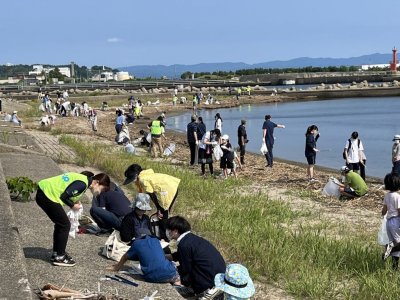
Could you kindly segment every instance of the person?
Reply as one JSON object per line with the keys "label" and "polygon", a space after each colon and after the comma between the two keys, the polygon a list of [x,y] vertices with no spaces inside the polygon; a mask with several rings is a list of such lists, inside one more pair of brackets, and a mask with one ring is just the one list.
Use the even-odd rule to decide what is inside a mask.
{"label": "person", "polygon": [[358,132],[354,131],[351,135],[351,138],[346,141],[345,147],[343,152],[345,160],[346,160],[346,165],[349,169],[354,171],[358,173],[360,172],[360,165],[363,164],[362,157],[362,151],[364,150],[362,142],[358,137]]}
{"label": "person", "polygon": [[135,198],[134,207],[131,212],[126,215],[123,219],[121,223],[120,230],[120,236],[122,241],[128,243],[135,239],[141,238],[143,236],[147,235],[151,235],[151,228],[150,219],[146,212],[151,211],[150,200],[150,195],[143,193],[138,193]]}
{"label": "person", "polygon": [[238,87],[236,93],[236,99],[238,102],[241,95],[242,90],[240,89],[242,88]]}
{"label": "person", "polygon": [[345,184],[339,183],[339,190],[341,194],[342,195],[346,197],[351,199],[352,198],[364,196],[368,191],[368,187],[365,182],[358,173],[355,172],[351,170],[346,166],[342,166],[344,167],[341,167],[341,172],[344,177],[345,175]]}
{"label": "person", "polygon": [[163,155],[163,150],[162,139],[164,135],[163,130],[164,126],[163,121],[162,123],[163,119],[160,115],[157,119],[148,124],[148,128],[150,129],[151,133],[151,151],[153,158],[157,158],[159,154],[161,158]]}
{"label": "person", "polygon": [[125,195],[117,191],[110,189],[111,181],[108,175],[100,173],[92,177],[92,183],[90,189],[92,192],[94,197],[90,211],[90,214],[101,230],[103,232],[108,232],[113,229],[120,230],[122,220],[127,214],[131,212],[130,201]]}
{"label": "person", "polygon": [[394,142],[392,148],[392,162],[393,166],[392,169],[392,173],[399,174],[400,176],[400,135],[394,135],[393,142]]}
{"label": "person", "polygon": [[239,125],[238,130],[238,143],[240,151],[240,161],[241,165],[244,165],[245,163],[244,159],[246,151],[246,145],[248,142],[246,128],[246,120],[242,119],[241,121],[241,125]]}
{"label": "person", "polygon": [[203,119],[200,115],[197,119],[198,120],[197,129],[197,137],[200,142],[206,132],[207,130],[206,131],[206,126],[203,121]]}
{"label": "person", "polygon": [[[398,192],[400,188],[400,178],[397,174],[389,173],[384,178],[385,189],[389,191],[385,194],[382,209],[382,216],[386,215],[387,222],[386,224],[389,241],[386,248],[383,258],[384,261],[389,257],[393,249],[396,245],[400,245],[400,195]],[[399,259],[399,257],[392,256],[393,266],[397,268]]]}
{"label": "person", "polygon": [[133,96],[130,96],[128,99],[128,109],[130,114],[133,114],[134,110],[135,102],[135,100]]}
{"label": "person", "polygon": [[180,278],[174,263],[168,260],[165,256],[160,242],[155,236],[145,235],[144,236],[134,240],[128,251],[123,255],[118,263],[107,268],[107,270],[116,272],[120,270],[127,260],[138,260],[140,263],[140,268],[143,273],[143,277],[145,281],[155,283],[168,283],[180,285]]}
{"label": "person", "polygon": [[316,147],[316,143],[320,136],[317,125],[312,125],[308,127],[305,135],[306,139],[305,148],[305,155],[308,164],[307,171],[308,180],[312,182],[319,181],[314,178],[314,166],[316,162],[316,154],[319,150]]}
{"label": "person", "polygon": [[220,168],[223,169],[223,173],[225,177],[225,179],[228,179],[228,169],[232,172],[237,179],[237,174],[235,169],[234,166],[234,151],[229,141],[229,136],[225,134],[221,138],[221,147],[223,154],[221,158],[220,164]]}
{"label": "person", "polygon": [[190,153],[190,166],[194,165],[195,161],[196,152],[196,148],[199,143],[197,135],[197,127],[196,116],[192,114],[191,118],[191,122],[187,124],[187,141],[189,145]]}
{"label": "person", "polygon": [[91,123],[92,131],[97,132],[97,111],[94,109],[90,107],[89,106],[89,110],[88,117]]}
{"label": "person", "polygon": [[68,92],[66,89],[63,93],[63,97],[64,101],[68,101],[69,97]]}
{"label": "person", "polygon": [[251,94],[251,87],[248,85],[246,89],[246,91],[249,97]]}
{"label": "person", "polygon": [[173,106],[176,106],[178,98],[176,95],[174,95],[172,101]]}
{"label": "person", "polygon": [[285,128],[285,126],[280,124],[277,124],[271,121],[271,115],[265,115],[265,120],[262,128],[263,130],[263,137],[262,141],[266,144],[268,151],[265,155],[267,162],[266,168],[267,167],[273,168],[273,158],[274,132],[274,128]]}
{"label": "person", "polygon": [[143,130],[141,130],[140,129],[139,134],[142,136],[140,142],[141,145],[148,147],[150,146],[150,142],[147,140],[147,136],[148,138],[149,133]]}
{"label": "person", "polygon": [[130,138],[129,131],[128,127],[124,124],[123,124],[122,128],[119,134],[116,135],[115,141],[120,145],[124,145],[130,142]]}
{"label": "person", "polygon": [[66,117],[67,116],[69,111],[71,111],[71,108],[70,101],[66,101],[62,103],[60,107],[60,113],[62,117]]}
{"label": "person", "polygon": [[22,122],[18,116],[17,113],[18,113],[17,111],[13,111],[12,115],[11,116],[11,122],[18,125],[18,126],[22,126]]}
{"label": "person", "polygon": [[65,205],[69,206],[72,210],[78,211],[81,207],[79,199],[92,184],[91,172],[84,171],[80,173],[70,172],[49,178],[43,179],[38,182],[38,187],[36,197],[36,202],[38,205],[47,215],[54,224],[52,256],[51,257],[51,262],[57,266],[73,266],[76,264],[72,257],[67,254],[66,250],[71,224],[69,219],[63,207]]}
{"label": "person", "polygon": [[205,177],[205,164],[208,164],[211,176],[212,174],[213,176],[213,167],[212,148],[217,145],[221,135],[220,131],[218,129],[214,129],[205,133],[202,138],[202,139],[199,144],[199,164],[201,164],[201,168],[202,176]]}
{"label": "person", "polygon": [[192,233],[190,223],[184,218],[180,216],[174,216],[167,220],[167,235],[169,239],[177,241],[177,252],[172,253],[172,259],[179,262],[178,270],[182,285],[192,288],[194,293],[200,297],[215,290],[215,293],[219,293],[217,289],[213,289],[214,285],[214,277],[219,273],[225,272],[226,265],[224,259],[218,250],[208,241]]}
{"label": "person", "polygon": [[123,111],[121,109],[117,109],[116,112],[117,117],[115,123],[115,129],[117,134],[119,134],[121,132],[123,125],[125,122],[125,117]]}
{"label": "person", "polygon": [[246,300],[251,298],[255,293],[255,288],[252,280],[246,267],[240,264],[229,264],[227,267],[225,272],[217,274],[214,279],[215,287],[223,292],[225,300]]}
{"label": "person", "polygon": [[221,133],[222,135],[222,119],[220,115],[220,113],[216,113],[215,118],[214,129],[218,129]]}
{"label": "person", "polygon": [[137,164],[131,164],[126,170],[124,174],[126,178],[123,185],[133,182],[137,191],[140,193],[147,193],[156,207],[158,216],[161,221],[159,224],[160,230],[160,237],[167,240],[166,233],[166,222],[173,205],[177,198],[180,179],[169,175],[168,174],[156,173],[151,169],[143,170],[141,166]]}

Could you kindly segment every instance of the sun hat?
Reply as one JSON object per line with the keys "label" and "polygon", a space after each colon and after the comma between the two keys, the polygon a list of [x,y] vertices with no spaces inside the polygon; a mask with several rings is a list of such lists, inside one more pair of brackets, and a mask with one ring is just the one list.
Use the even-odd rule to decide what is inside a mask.
{"label": "sun hat", "polygon": [[127,168],[124,174],[126,178],[123,183],[123,185],[129,184],[135,180],[142,170],[142,168],[140,165],[136,164],[133,164]]}
{"label": "sun hat", "polygon": [[255,291],[254,285],[251,279],[247,268],[240,264],[231,264],[227,266],[225,273],[220,273],[215,276],[214,281],[216,287],[224,291],[224,292],[228,296],[224,299],[245,299],[249,298],[254,295]]}
{"label": "sun hat", "polygon": [[144,211],[149,211],[151,210],[150,201],[150,197],[148,194],[142,193],[138,193],[135,198],[134,207]]}
{"label": "sun hat", "polygon": [[226,134],[225,134],[220,138],[224,140],[229,140],[229,136]]}
{"label": "sun hat", "polygon": [[394,135],[393,140],[393,141],[398,140],[400,140],[400,135]]}

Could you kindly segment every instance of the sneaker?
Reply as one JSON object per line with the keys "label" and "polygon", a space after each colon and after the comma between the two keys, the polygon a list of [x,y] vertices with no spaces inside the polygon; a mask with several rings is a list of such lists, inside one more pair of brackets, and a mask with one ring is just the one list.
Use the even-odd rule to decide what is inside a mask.
{"label": "sneaker", "polygon": [[312,182],[310,183],[314,182],[318,182],[320,181],[314,178],[312,178],[308,180],[310,181],[308,182]]}
{"label": "sneaker", "polygon": [[210,288],[212,289],[208,289],[200,299],[201,300],[209,300],[220,299],[220,295],[221,297],[223,293],[223,291],[217,288]]}
{"label": "sneaker", "polygon": [[66,254],[62,256],[57,256],[54,258],[53,265],[67,267],[71,267],[75,266],[76,262],[67,254]]}
{"label": "sneaker", "polygon": [[391,253],[394,246],[394,243],[393,242],[389,242],[391,243],[387,244],[385,252],[383,258],[384,261],[389,257]]}

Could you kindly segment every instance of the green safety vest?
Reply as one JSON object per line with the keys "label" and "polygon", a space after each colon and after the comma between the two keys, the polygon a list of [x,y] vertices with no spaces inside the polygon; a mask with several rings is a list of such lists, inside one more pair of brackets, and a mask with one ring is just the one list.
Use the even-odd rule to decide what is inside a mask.
{"label": "green safety vest", "polygon": [[[66,173],[53,177],[41,180],[38,183],[39,188],[43,191],[47,198],[56,203],[63,205],[66,205],[60,198],[61,195],[69,185],[73,182],[78,180],[84,182],[88,188],[88,180],[87,176],[82,174],[70,172],[71,173]],[[75,202],[82,196],[84,192],[77,194],[73,197],[70,197],[71,201]]]}
{"label": "green safety vest", "polygon": [[151,134],[154,135],[160,135],[162,134],[161,123],[159,120],[155,120],[152,122],[151,129]]}

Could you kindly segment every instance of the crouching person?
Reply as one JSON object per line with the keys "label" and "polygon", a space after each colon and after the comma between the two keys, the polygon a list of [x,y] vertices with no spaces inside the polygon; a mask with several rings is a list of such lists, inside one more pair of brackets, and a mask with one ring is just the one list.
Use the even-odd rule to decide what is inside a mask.
{"label": "crouching person", "polygon": [[174,263],[166,259],[159,240],[155,237],[148,235],[142,237],[133,241],[129,250],[123,255],[118,263],[106,269],[110,271],[119,271],[123,266],[127,260],[138,260],[140,263],[140,268],[143,273],[143,277],[147,282],[158,283],[163,283],[180,284],[179,274],[178,273]]}
{"label": "crouching person", "polygon": [[339,190],[341,194],[342,195],[350,199],[363,196],[368,193],[368,186],[359,174],[351,170],[346,166],[342,166],[344,167],[341,167],[341,173],[345,178],[345,183],[343,184],[339,184]]}

